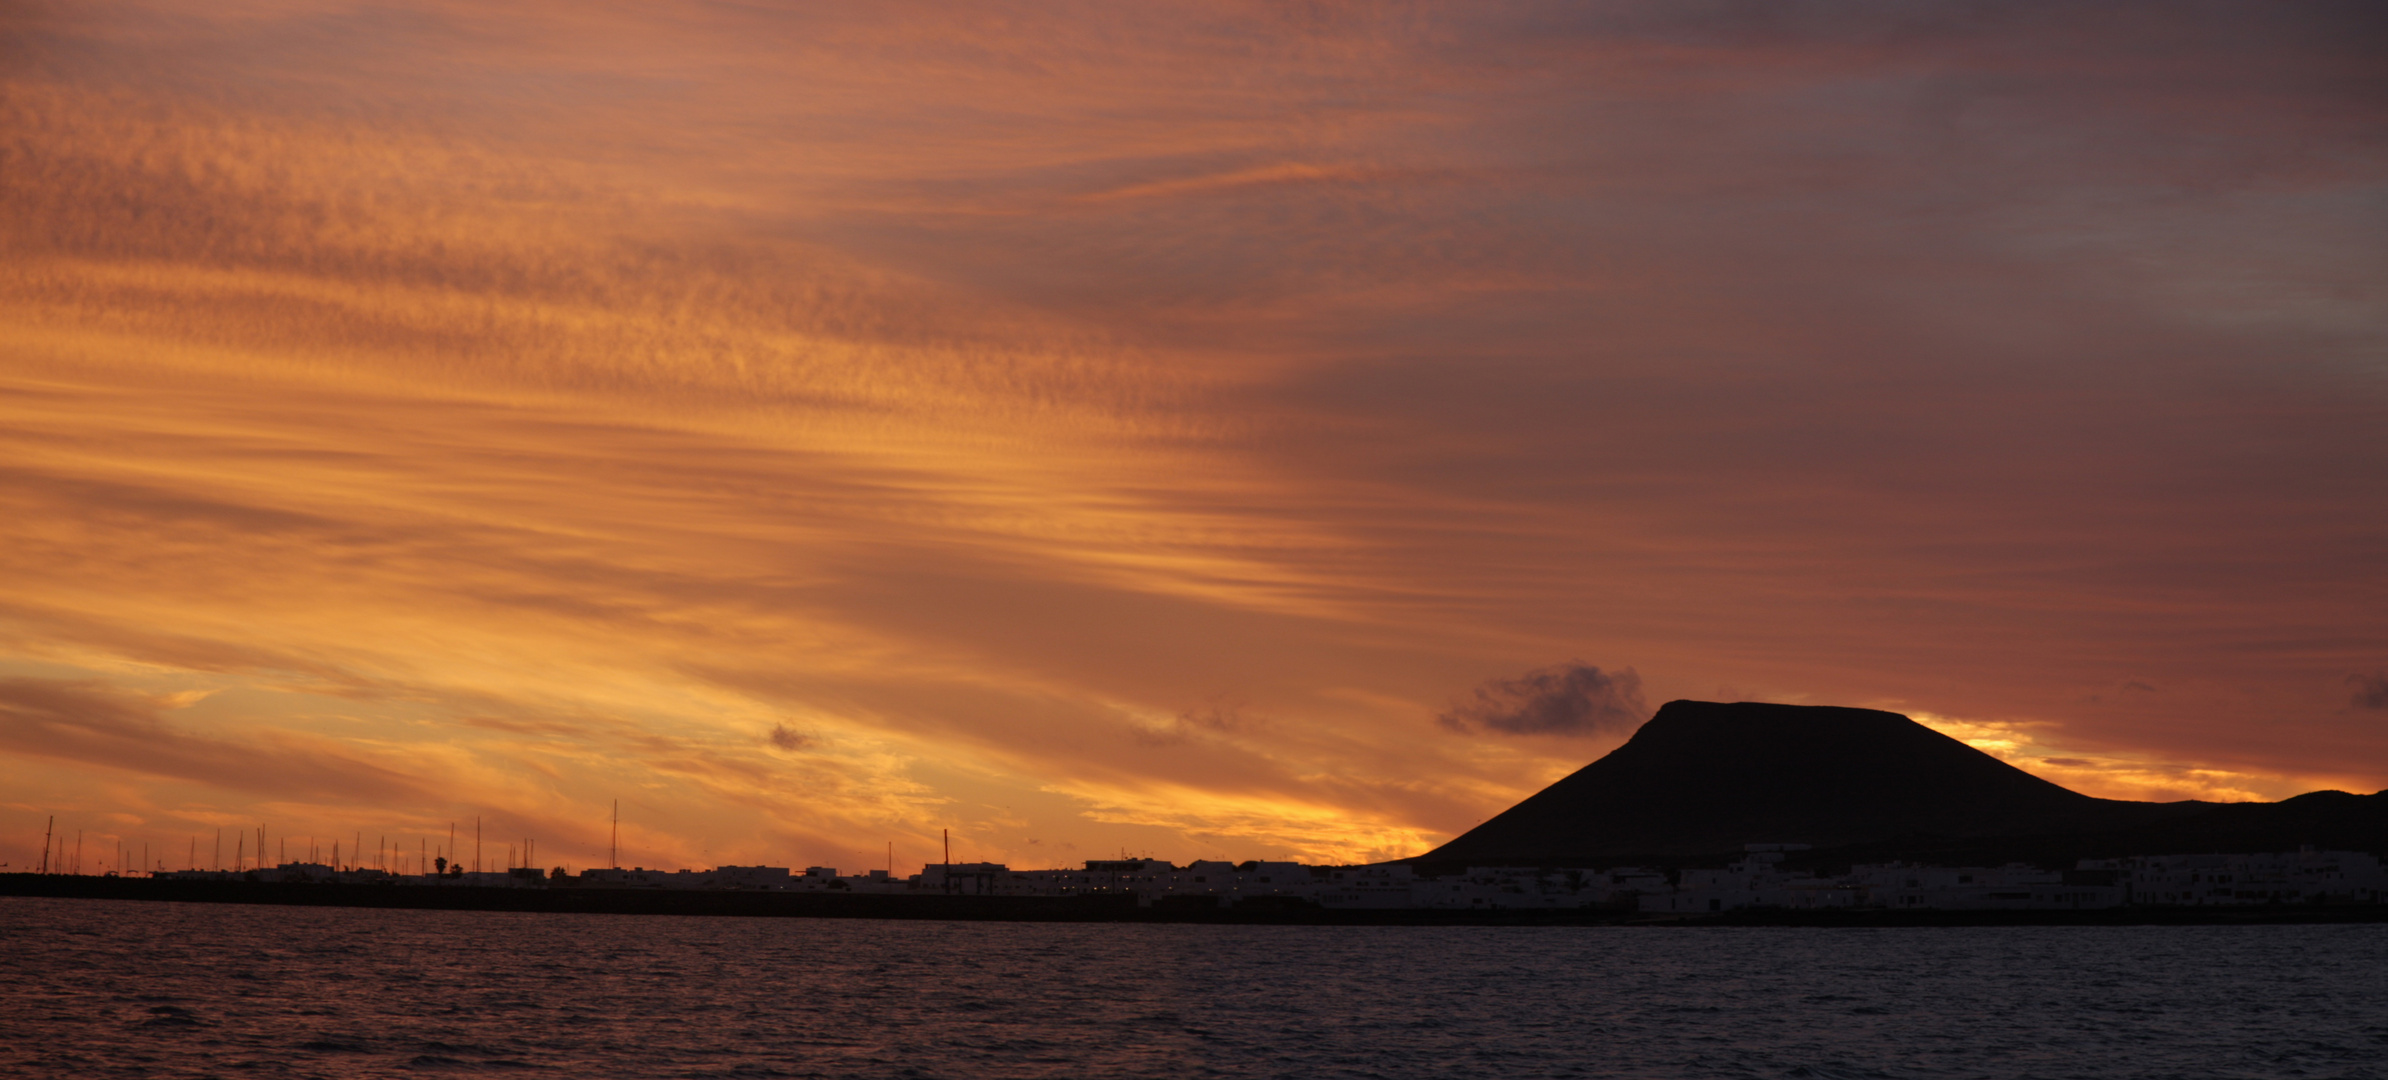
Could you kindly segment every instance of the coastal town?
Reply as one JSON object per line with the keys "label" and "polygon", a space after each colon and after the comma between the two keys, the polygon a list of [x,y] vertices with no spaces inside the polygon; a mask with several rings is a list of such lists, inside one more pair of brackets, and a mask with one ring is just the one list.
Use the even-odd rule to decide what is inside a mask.
{"label": "coastal town", "polygon": [[1622,912],[1701,914],[1758,909],[2075,910],[2146,906],[2373,904],[2388,902],[2388,872],[2375,855],[2348,851],[2146,856],[2080,860],[2074,869],[2052,870],[2017,863],[1999,867],[1951,867],[1890,863],[1858,865],[1831,876],[1786,869],[1782,864],[1805,844],[1750,844],[1738,860],[1718,869],[1472,867],[1459,874],[1422,875],[1406,864],[1339,866],[1263,861],[1198,861],[1182,866],[1150,858],[1096,859],[1074,869],[1017,869],[991,862],[933,863],[906,877],[882,869],[850,874],[828,867],[722,866],[709,870],[514,868],[472,871],[437,860],[429,873],[404,873],[378,868],[301,861],[258,869],[162,871],[148,876],[171,880],[347,884],[437,888],[669,890],[1013,897],[1109,897],[1145,906],[1475,910],[1592,909]]}

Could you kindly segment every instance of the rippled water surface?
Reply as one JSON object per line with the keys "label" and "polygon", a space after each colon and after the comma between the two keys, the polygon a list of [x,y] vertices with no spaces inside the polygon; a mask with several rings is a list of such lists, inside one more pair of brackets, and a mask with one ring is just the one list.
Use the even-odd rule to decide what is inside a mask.
{"label": "rippled water surface", "polygon": [[0,1076],[355,1076],[526,1074],[585,1076],[1195,1076],[2378,1077],[2388,1072],[2388,926],[1895,929],[1412,928],[1053,925],[457,913],[0,898]]}

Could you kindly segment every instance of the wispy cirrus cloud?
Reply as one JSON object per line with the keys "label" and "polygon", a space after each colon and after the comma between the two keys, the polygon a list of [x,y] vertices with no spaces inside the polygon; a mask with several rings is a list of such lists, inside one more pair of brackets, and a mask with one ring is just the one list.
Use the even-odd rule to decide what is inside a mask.
{"label": "wispy cirrus cloud", "polygon": [[[2388,169],[2368,8],[1486,4],[788,8],[282,3],[17,5],[0,17],[0,581],[0,661],[132,708],[201,675],[233,688],[193,705],[235,747],[274,732],[418,779],[452,812],[493,805],[585,847],[599,808],[628,796],[646,858],[855,859],[956,826],[982,853],[1244,845],[1236,856],[1388,852],[1450,834],[1580,762],[1554,741],[1454,733],[1620,731],[1643,698],[1707,697],[1714,688],[2054,725],[2012,753],[2054,776],[2074,762],[2156,762],[2204,777],[2099,791],[2249,791],[2385,777],[2382,735],[2359,716],[2379,610],[2381,282],[2371,193]],[[28,778],[27,799],[74,805],[113,734],[62,727],[91,752]],[[1479,684],[1547,656],[1634,656],[1629,672],[1568,667]],[[229,814],[263,796],[157,784]]]}
{"label": "wispy cirrus cloud", "polygon": [[169,714],[184,702],[113,689],[97,682],[23,678],[0,679],[0,746],[11,754],[51,759],[79,766],[129,771],[287,799],[375,803],[422,802],[429,792],[419,778],[370,760],[339,743],[278,733],[256,734],[236,740],[181,730],[169,722]]}

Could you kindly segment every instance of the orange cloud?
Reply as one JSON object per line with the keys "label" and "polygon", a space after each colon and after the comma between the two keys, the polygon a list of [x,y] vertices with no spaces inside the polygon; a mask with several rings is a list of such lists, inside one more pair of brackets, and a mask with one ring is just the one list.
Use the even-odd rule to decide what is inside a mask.
{"label": "orange cloud", "polygon": [[[1362,859],[1421,850],[1597,755],[1602,739],[1471,739],[1434,720],[1485,680],[1570,660],[1639,675],[1646,699],[1756,695],[2040,721],[1964,729],[2018,763],[2101,795],[2221,797],[2388,784],[2388,737],[2348,695],[2380,670],[2381,394],[2373,190],[2383,168],[2369,58],[2322,15],[2224,11],[1819,12],[1797,21],[1649,6],[1088,6],[1003,14],[935,3],[838,11],[417,2],[372,10],[288,0],[185,9],[130,2],[16,7],[0,18],[0,495],[0,676],[21,690],[0,770],[24,824],[34,813],[131,814],[155,830],[264,818],[427,835],[470,815],[580,863],[601,856],[604,809],[624,799],[640,861],[875,862],[953,828],[984,858],[1106,852]],[[224,761],[272,765],[219,784]]]}

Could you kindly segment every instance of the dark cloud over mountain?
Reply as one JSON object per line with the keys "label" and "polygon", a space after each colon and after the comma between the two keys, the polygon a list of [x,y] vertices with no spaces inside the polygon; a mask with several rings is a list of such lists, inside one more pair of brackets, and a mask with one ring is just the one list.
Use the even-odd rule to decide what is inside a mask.
{"label": "dark cloud over mountain", "polygon": [[1638,674],[1632,667],[1612,673],[1576,660],[1508,679],[1490,680],[1475,689],[1472,699],[1439,715],[1439,723],[1456,731],[1489,731],[1520,735],[1546,734],[1584,736],[1631,729],[1648,717]]}

